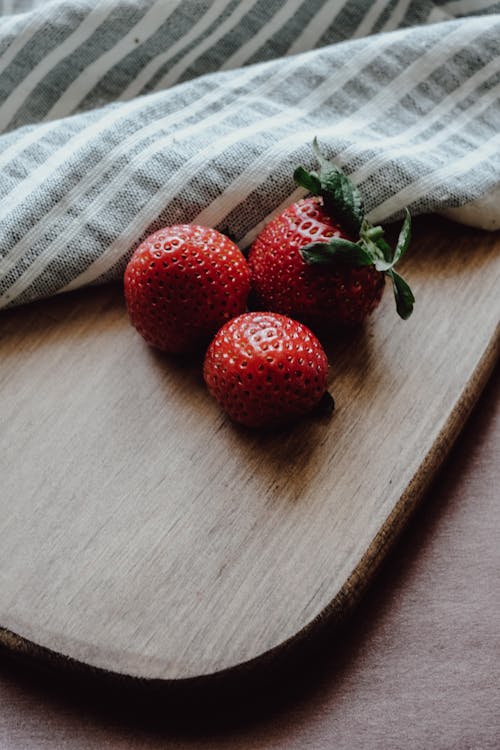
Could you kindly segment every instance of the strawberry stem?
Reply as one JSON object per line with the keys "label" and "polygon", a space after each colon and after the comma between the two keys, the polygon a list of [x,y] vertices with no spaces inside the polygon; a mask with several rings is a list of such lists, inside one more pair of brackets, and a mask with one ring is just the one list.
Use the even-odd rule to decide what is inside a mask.
{"label": "strawberry stem", "polygon": [[319,417],[329,417],[332,415],[335,408],[335,402],[332,396],[329,391],[325,391],[322,397],[314,409],[314,414]]}
{"label": "strawberry stem", "polygon": [[310,243],[300,249],[301,256],[308,264],[321,265],[349,264],[355,266],[373,265],[378,271],[387,275],[392,281],[397,311],[401,318],[406,319],[412,314],[415,299],[413,293],[405,280],[393,270],[395,266],[405,254],[411,241],[411,217],[409,211],[405,208],[405,217],[394,251],[384,239],[384,229],[380,226],[373,226],[365,218],[362,198],[358,189],[341,169],[324,157],[315,138],[313,142],[313,149],[320,164],[319,173],[298,166],[294,173],[294,180],[311,193],[322,198],[324,207],[334,222],[338,223],[343,229],[358,239],[354,241],[334,238],[327,242],[316,242]]}
{"label": "strawberry stem", "polygon": [[370,239],[374,241],[378,240],[379,238],[383,237],[384,233],[383,227],[379,226],[371,226],[367,229],[366,234],[366,236]]}

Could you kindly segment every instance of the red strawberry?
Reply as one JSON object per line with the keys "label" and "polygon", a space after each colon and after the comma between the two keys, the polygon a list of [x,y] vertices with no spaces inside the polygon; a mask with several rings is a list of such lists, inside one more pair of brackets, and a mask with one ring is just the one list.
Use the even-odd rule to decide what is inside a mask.
{"label": "red strawberry", "polygon": [[384,288],[384,274],[390,277],[393,283],[398,313],[405,319],[411,314],[414,300],[411,290],[406,283],[393,269],[408,247],[410,239],[410,217],[408,211],[395,251],[384,241],[382,227],[372,227],[365,218],[360,193],[341,170],[322,156],[315,140],[314,147],[321,165],[320,173],[308,172],[300,166],[294,175],[296,181],[316,196],[296,202],[268,224],[253,243],[248,259],[252,274],[252,284],[257,305],[261,309],[271,310],[295,317],[316,328],[352,325],[361,323],[379,304]]}
{"label": "red strawberry", "polygon": [[384,275],[372,266],[358,267],[344,263],[337,266],[309,265],[300,253],[300,249],[312,243],[328,243],[332,237],[349,239],[348,235],[326,213],[321,198],[312,197],[291,205],[280,215],[269,223],[256,239],[250,251],[248,259],[252,274],[252,283],[258,307],[279,312],[299,319],[315,328],[327,326],[359,324],[379,304],[384,288]]}
{"label": "red strawberry", "polygon": [[238,247],[229,239],[213,229],[191,225],[179,225],[162,229],[149,236],[135,251],[126,268],[124,279],[124,291],[131,322],[148,343],[161,350],[172,353],[189,352],[205,344],[224,322],[244,311],[250,287],[250,272],[245,259]]}
{"label": "red strawberry", "polygon": [[208,348],[204,364],[204,377],[210,391],[233,420],[249,427],[258,427],[279,425],[305,414],[315,407],[324,396],[326,388],[328,364],[326,355],[316,336],[302,324],[287,317],[275,313],[261,312],[244,313],[226,323],[218,332]]}

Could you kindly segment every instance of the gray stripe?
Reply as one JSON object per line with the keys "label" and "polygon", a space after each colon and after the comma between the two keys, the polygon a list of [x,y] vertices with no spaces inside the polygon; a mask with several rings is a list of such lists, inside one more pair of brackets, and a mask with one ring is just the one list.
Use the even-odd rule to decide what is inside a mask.
{"label": "gray stripe", "polygon": [[[138,36],[134,40],[134,46],[127,55],[117,62],[98,82],[92,90],[78,105],[78,111],[84,110],[103,105],[114,98],[119,97],[129,84],[149,62],[187,34],[193,25],[193,21],[186,12],[185,2],[183,2],[170,18],[157,29],[155,33],[144,42]],[[199,7],[198,11],[200,15],[205,9],[206,3],[196,3]],[[179,58],[184,53],[183,49],[179,54]],[[94,58],[97,57],[98,43],[97,48]],[[146,89],[141,93],[147,93]]]}
{"label": "gray stripe", "polygon": [[[247,60],[246,64],[251,64],[266,60],[271,60],[286,54],[290,45],[288,40],[294,40],[300,33],[311,17],[325,4],[323,0],[305,0],[296,12],[288,20],[281,28],[276,28],[274,34]],[[255,22],[257,9],[249,14],[247,23],[250,28]],[[264,0],[263,5],[268,15],[274,8],[270,3]],[[249,35],[256,32],[258,28],[253,31],[249,30]],[[232,45],[236,46],[233,39]],[[332,0],[326,0],[327,3]]]}
{"label": "gray stripe", "polygon": [[[220,213],[219,227],[239,239],[293,191],[292,172],[296,162],[313,168],[309,139],[315,131],[323,132],[323,145],[353,172],[369,164],[361,183],[370,210],[429,174],[432,190],[414,200],[414,213],[464,204],[500,183],[498,151],[481,152],[498,127],[500,105],[497,96],[454,127],[454,116],[473,105],[499,82],[500,71],[477,85],[474,91],[460,96],[460,86],[498,57],[500,17],[488,16],[474,22],[468,19],[424,27],[433,4],[412,1],[398,22],[400,26],[416,25],[408,34],[379,35],[385,51],[375,45],[371,63],[362,62],[371,39],[348,39],[361,25],[371,2],[347,1],[314,44],[322,48],[293,60],[283,56],[299,37],[313,14],[327,7],[326,0],[304,1],[277,30],[274,21],[286,0],[260,0],[247,10],[240,0],[231,0],[217,21],[166,61],[145,86],[149,90],[188,53],[206,45],[181,74],[181,84],[132,103],[115,103],[98,110],[94,107],[119,96],[146,65],[187,34],[210,3],[184,3],[162,26],[132,47],[75,107],[91,110],[59,121],[4,167],[0,187],[0,285],[0,305],[24,302],[63,288],[116,245],[118,255],[83,277],[86,283],[119,277],[132,248],[118,240],[127,227],[131,245],[149,231],[165,223],[192,220],[230,187],[227,214]],[[57,63],[33,89],[11,121],[11,127],[41,120],[83,69],[121,40],[153,4],[113,0],[115,9],[90,38]],[[91,4],[70,0],[54,5],[54,13],[0,77],[0,89],[6,97],[29,73],[33,65],[69,37],[88,11]],[[256,80],[232,91],[228,88],[238,71],[199,76],[201,72],[215,71],[261,29],[267,38],[243,63],[279,57],[255,69]],[[71,138],[79,138],[115,111],[121,116],[87,142],[70,150],[63,164],[55,163],[37,187],[22,181],[57,158]],[[408,138],[408,152],[394,158],[382,139],[404,133],[421,121],[423,126]],[[251,165],[259,163],[265,167],[256,187],[239,201],[236,189]],[[394,17],[397,0],[389,0],[363,29],[374,33]],[[36,125],[0,135],[0,157],[10,145],[38,132]],[[216,42],[210,37],[235,9],[246,11]],[[174,121],[143,137],[140,130],[170,113],[178,113]],[[433,119],[434,108],[457,91],[456,107]],[[428,59],[429,65],[415,82],[404,74],[413,63]],[[412,153],[411,146],[431,138],[448,127],[450,138],[429,140],[429,148]],[[211,90],[213,97],[193,116],[187,108]],[[258,86],[276,74],[276,82],[265,95],[251,96]],[[111,150],[137,132],[129,148],[109,159]],[[471,156],[459,175],[445,171],[465,156]],[[104,164],[104,171],[89,182],[84,177],[98,164]],[[455,46],[447,59],[438,59],[452,37]],[[9,271],[1,260],[20,256]],[[337,77],[347,62],[350,80]],[[63,209],[66,196],[73,189],[75,200]],[[293,136],[288,150],[280,152],[282,141]],[[390,87],[395,80],[407,81],[401,89]],[[314,104],[311,97],[321,89],[323,97]],[[18,203],[7,210],[11,197],[19,195]],[[38,225],[51,210],[55,219]],[[33,23],[34,13],[26,13],[25,24]],[[210,124],[212,113],[221,113],[217,123]],[[4,38],[0,18],[0,51]],[[199,130],[185,131],[195,123]],[[4,294],[12,287],[11,300]]]}
{"label": "gray stripe", "polygon": [[398,0],[389,0],[385,5],[383,9],[372,28],[370,33],[377,33],[381,31],[384,25],[390,18],[394,11],[397,4]]}
{"label": "gray stripe", "polygon": [[[225,7],[219,18],[210,25],[203,34],[199,35],[175,55],[162,65],[143,89],[142,93],[146,93],[155,90],[158,83],[164,75],[187,54],[197,47],[204,39],[218,29],[218,28],[241,3],[241,0],[231,0]],[[189,80],[194,77],[218,70],[226,58],[219,58],[219,59],[212,64],[199,70],[196,67],[196,61],[181,77],[180,82]],[[193,17],[198,18],[198,13]]]}
{"label": "gray stripe", "polygon": [[[89,6],[78,3],[77,7],[65,7],[61,9],[61,14],[58,18],[58,23],[49,20],[45,21],[34,35],[18,54],[5,70],[0,77],[0,103],[4,101],[13,91],[21,85],[23,81],[33,68],[51,52],[64,42],[90,11]],[[16,119],[4,129],[13,128],[25,123]],[[21,90],[19,96],[23,96]]]}
{"label": "gray stripe", "polygon": [[[28,122],[35,122],[44,118],[54,104],[82,70],[92,63],[96,58],[114,46],[135,23],[144,15],[145,9],[139,6],[116,9],[93,35],[51,70],[37,86],[11,123],[9,127],[17,127]],[[92,106],[98,106],[112,100],[122,90],[119,79],[114,88],[108,89],[105,95],[100,95],[97,89],[94,94]],[[92,108],[84,104],[79,109],[88,109]]]}

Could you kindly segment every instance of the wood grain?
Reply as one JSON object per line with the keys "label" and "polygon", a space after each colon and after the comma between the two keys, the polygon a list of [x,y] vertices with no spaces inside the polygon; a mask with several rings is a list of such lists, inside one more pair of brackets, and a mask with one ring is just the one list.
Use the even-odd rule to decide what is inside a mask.
{"label": "wood grain", "polygon": [[443,222],[422,221],[417,228],[416,247],[404,270],[418,297],[414,316],[404,324],[395,315],[389,293],[368,326],[353,338],[330,345],[331,387],[338,407],[331,421],[309,421],[278,435],[253,434],[230,424],[204,390],[199,363],[178,362],[149,350],[128,323],[119,288],[96,289],[5,313],[0,320],[1,515],[0,520],[0,625],[13,648],[29,641],[95,667],[122,674],[172,680],[213,674],[252,660],[304,633],[318,617],[339,618],[361,593],[447,453],[487,379],[498,353],[500,238]]}

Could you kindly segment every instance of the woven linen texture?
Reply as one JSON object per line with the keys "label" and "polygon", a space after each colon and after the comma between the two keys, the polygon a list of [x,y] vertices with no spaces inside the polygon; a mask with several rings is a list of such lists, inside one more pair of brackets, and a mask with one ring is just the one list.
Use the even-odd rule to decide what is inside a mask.
{"label": "woven linen texture", "polygon": [[294,166],[316,167],[310,143],[316,135],[325,153],[334,159],[362,189],[371,221],[399,219],[406,205],[413,214],[450,211],[460,221],[467,206],[478,206],[471,223],[492,228],[500,226],[500,4],[481,0],[438,2],[427,0],[208,0],[55,0],[2,0],[0,13],[0,307],[15,305],[88,284],[119,278],[133,249],[150,231],[173,223],[196,223],[217,227],[246,248],[266,221],[305,192],[293,185]]}

